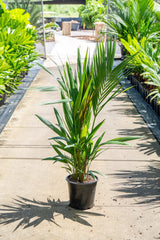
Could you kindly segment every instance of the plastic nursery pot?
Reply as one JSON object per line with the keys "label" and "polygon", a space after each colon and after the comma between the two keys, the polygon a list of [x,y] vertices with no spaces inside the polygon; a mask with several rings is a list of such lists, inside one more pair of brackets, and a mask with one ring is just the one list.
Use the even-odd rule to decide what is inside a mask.
{"label": "plastic nursery pot", "polygon": [[72,22],[71,25],[71,30],[74,31],[78,31],[79,29],[80,23],[76,23]]}
{"label": "plastic nursery pot", "polygon": [[94,203],[95,194],[96,190],[96,186],[98,181],[98,177],[96,175],[96,180],[92,182],[86,183],[73,182],[69,180],[69,177],[72,175],[70,175],[66,177],[66,181],[68,182],[69,194],[70,202],[69,206],[73,208],[83,210],[88,209],[93,207]]}
{"label": "plastic nursery pot", "polygon": [[0,95],[0,106],[2,106],[5,102],[6,98],[6,94],[2,94],[4,95]]}
{"label": "plastic nursery pot", "polygon": [[119,43],[121,44],[119,44],[121,52],[121,57],[122,59],[126,58],[126,50],[123,44]]}

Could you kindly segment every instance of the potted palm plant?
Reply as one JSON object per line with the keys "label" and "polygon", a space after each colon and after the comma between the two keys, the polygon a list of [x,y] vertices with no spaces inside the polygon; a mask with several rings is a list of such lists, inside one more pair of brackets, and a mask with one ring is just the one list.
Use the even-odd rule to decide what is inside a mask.
{"label": "potted palm plant", "polygon": [[[137,137],[128,137],[116,138],[103,142],[104,132],[96,138],[97,131],[100,129],[104,122],[104,120],[98,122],[98,116],[101,111],[112,98],[119,94],[121,87],[119,84],[123,77],[123,72],[130,59],[125,60],[113,69],[114,55],[115,55],[116,39],[112,42],[112,39],[107,45],[107,59],[106,57],[104,43],[98,43],[91,62],[89,51],[87,50],[83,65],[81,58],[79,49],[78,51],[77,64],[77,70],[74,74],[71,66],[67,61],[66,65],[63,69],[63,73],[59,68],[60,78],[57,79],[61,96],[59,103],[62,103],[63,109],[63,116],[54,106],[54,113],[57,120],[57,124],[53,124],[41,116],[35,115],[58,136],[53,137],[52,148],[56,154],[52,157],[44,159],[63,163],[65,168],[69,174],[66,179],[69,185],[70,199],[70,206],[74,208],[83,209],[87,209],[93,207],[95,188],[98,178],[95,174],[103,174],[93,170],[91,170],[91,163],[103,149],[103,146],[107,144],[119,144],[128,145],[126,141],[135,139]],[[42,66],[46,70],[51,74],[52,74],[49,70]],[[57,102],[46,103],[51,104],[58,103]],[[48,90],[55,90],[54,87]]]}

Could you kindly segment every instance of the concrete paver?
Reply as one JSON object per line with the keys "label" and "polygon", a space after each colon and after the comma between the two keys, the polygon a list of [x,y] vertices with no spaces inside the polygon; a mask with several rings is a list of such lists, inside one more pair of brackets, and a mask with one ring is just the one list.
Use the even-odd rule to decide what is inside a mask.
{"label": "concrete paver", "polygon": [[[106,140],[118,136],[137,135],[143,136],[143,138],[132,142],[132,146],[127,147],[123,146],[109,146],[106,151],[93,162],[93,169],[101,171],[108,175],[108,178],[99,177],[95,201],[95,205],[92,209],[84,211],[75,210],[68,207],[68,195],[67,184],[65,180],[66,174],[65,170],[60,167],[60,164],[54,165],[50,162],[40,160],[44,157],[50,156],[54,154],[47,139],[54,134],[36,118],[34,114],[38,114],[54,122],[53,106],[40,106],[39,103],[58,98],[57,93],[50,92],[46,93],[42,93],[32,90],[28,90],[16,109],[0,136],[0,164],[1,168],[0,175],[0,239],[7,240],[52,240],[79,240],[83,239],[88,240],[92,239],[97,240],[149,240],[160,239],[160,230],[159,226],[160,218],[159,206],[160,200],[160,148],[158,143],[137,111],[125,93],[116,99],[109,103],[102,113],[100,119],[106,118],[102,131],[106,130]],[[74,65],[76,61],[76,49],[80,44],[83,52],[88,45],[93,51],[94,46],[89,42],[57,35],[55,46],[50,56],[59,61],[56,55],[56,50],[60,54],[63,62],[67,60],[66,53]],[[55,85],[56,83],[42,68],[33,82],[32,87],[38,86]],[[47,59],[44,64],[57,75],[57,69],[51,60]]]}

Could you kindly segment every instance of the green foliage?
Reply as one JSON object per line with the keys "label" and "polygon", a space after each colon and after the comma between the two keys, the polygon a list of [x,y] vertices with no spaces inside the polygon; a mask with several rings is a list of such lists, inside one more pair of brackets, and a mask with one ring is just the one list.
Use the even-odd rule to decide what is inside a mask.
{"label": "green foliage", "polygon": [[6,5],[1,1],[3,0],[0,0],[0,16],[1,16],[2,12],[3,14],[6,9]]}
{"label": "green foliage", "polygon": [[160,6],[152,0],[128,0],[130,1],[122,0],[116,0],[112,2],[112,3],[117,11],[113,14],[111,14],[108,23],[111,31],[117,34],[122,43],[130,55],[135,55],[133,54],[138,53],[136,57],[133,60],[130,66],[133,72],[137,74],[141,74],[145,83],[153,86],[153,89],[149,95],[152,96],[152,99],[156,98],[159,103],[160,101],[160,83],[159,79],[160,67],[160,45],[159,41],[160,35]]}
{"label": "green foliage", "polygon": [[104,21],[106,20],[106,7],[103,3],[102,0],[89,0],[85,3],[87,4],[82,6],[79,8],[79,14],[81,18],[82,16],[82,23],[86,25],[87,28],[93,28],[95,22]]}
{"label": "green foliage", "polygon": [[157,44],[146,41],[148,40],[144,37],[139,43],[136,38],[132,39],[129,35],[128,37],[128,42],[123,39],[120,40],[130,54],[131,55],[135,55],[133,54],[138,53],[136,58],[133,59],[132,64],[132,71],[135,73],[140,73],[143,78],[145,79],[145,83],[153,86],[153,89],[149,95],[150,96],[152,96],[151,100],[156,99],[159,104],[160,104],[160,75],[159,77],[160,71],[160,42],[157,43]]}
{"label": "green foliage", "polygon": [[[37,58],[37,54],[36,54],[34,45],[36,36],[36,32],[34,28],[30,25],[29,18],[30,17],[28,13],[24,13],[24,9],[17,9],[9,10],[5,9],[4,3],[3,6],[4,11],[0,17],[0,46],[1,52],[0,63],[1,69],[0,71],[1,91],[9,93],[14,91],[20,83],[21,78],[20,77],[21,73],[28,70],[31,66],[32,62]],[[3,66],[7,66],[4,70]],[[3,2],[0,0],[0,5]]]}
{"label": "green foliage", "polygon": [[127,41],[123,39],[120,39],[122,43],[130,55],[135,55],[133,54],[138,53],[137,57],[133,59],[132,64],[133,68],[132,71],[134,71],[136,73],[142,73],[143,71],[142,63],[144,63],[144,61],[147,65],[152,63],[152,59],[147,53],[150,48],[148,47],[151,45],[153,48],[153,44],[149,44],[146,40],[146,37],[144,37],[138,42],[136,38],[132,38],[129,34],[128,37]]}
{"label": "green foliage", "polygon": [[145,83],[149,85],[152,85],[153,87],[153,88],[149,95],[147,95],[152,97],[151,100],[156,99],[157,103],[160,104],[160,66],[158,66],[155,62],[153,66],[149,66],[144,64],[142,65],[144,70],[144,72],[142,74],[143,77],[146,78],[146,82]]}
{"label": "green foliage", "polygon": [[[45,37],[46,41],[54,41],[55,39],[55,34],[54,30],[58,28],[60,26],[55,22],[49,22],[51,23],[47,23],[44,25],[45,29]],[[37,36],[36,41],[44,42],[43,41],[43,26],[40,26],[37,30]]]}
{"label": "green foliage", "polygon": [[4,59],[2,55],[4,51],[2,47],[1,46],[0,55],[0,96],[2,96],[5,91],[6,93],[6,86],[10,85],[11,83],[12,85],[12,81],[8,73],[10,73],[11,70],[9,66]]}
{"label": "green foliage", "polygon": [[119,39],[120,38],[127,40],[128,33],[132,38],[137,38],[135,39],[140,40],[145,36],[149,41],[149,38],[152,42],[154,38],[155,42],[160,35],[160,23],[157,18],[154,10],[154,1],[152,0],[128,0],[130,1],[122,0],[116,0],[112,3],[114,6],[116,10],[117,8],[117,13],[111,14],[110,15],[110,19],[108,20],[108,24],[113,32],[117,34],[118,34]]}
{"label": "green foliage", "polygon": [[[74,178],[82,183],[86,178],[88,173],[92,172],[90,166],[92,162],[103,150],[104,145],[109,144],[118,144],[127,145],[126,141],[136,139],[136,137],[125,137],[112,139],[104,142],[103,139],[105,132],[104,132],[99,136],[96,134],[103,124],[104,120],[98,121],[97,117],[102,110],[110,100],[120,93],[121,86],[118,85],[124,77],[123,72],[130,59],[127,59],[112,70],[114,60],[116,41],[110,40],[107,45],[107,60],[103,43],[98,43],[93,57],[93,61],[90,60],[90,56],[88,50],[87,50],[83,65],[81,58],[79,49],[78,51],[77,64],[77,71],[73,71],[70,64],[67,62],[62,71],[59,68],[60,78],[57,78],[59,85],[61,100],[55,102],[47,103],[49,104],[62,103],[63,109],[63,116],[59,113],[58,109],[54,107],[54,112],[57,122],[56,124],[53,124],[44,118],[37,115],[38,118],[57,135],[52,138],[53,142],[52,147],[57,155],[52,157],[46,158],[46,160],[53,160],[55,163],[60,162],[64,164],[64,168],[71,174],[73,174]],[[42,66],[47,72],[54,76],[49,70]],[[51,90],[55,90],[52,87]]]}
{"label": "green foliage", "polygon": [[158,21],[160,21],[160,4],[156,2],[154,2],[154,9],[153,10],[155,13]]}
{"label": "green foliage", "polygon": [[58,28],[59,25],[58,24],[54,22],[49,22],[51,23],[46,23],[45,25],[45,29],[52,28],[56,28],[54,29]]}
{"label": "green foliage", "polygon": [[53,13],[52,15],[46,13],[45,16],[49,16],[53,17],[53,14],[55,15],[54,16],[59,17],[78,17],[79,13],[78,12],[78,8],[82,5],[76,5],[72,4],[70,5],[63,4],[59,5],[44,5],[44,12],[54,12]]}
{"label": "green foliage", "polygon": [[37,5],[31,2],[33,1],[30,0],[14,0],[14,2],[9,3],[9,10],[18,8],[26,10],[23,12],[25,13],[29,13],[30,15],[29,19],[31,24],[32,25],[38,27],[40,26],[41,10],[41,6]]}

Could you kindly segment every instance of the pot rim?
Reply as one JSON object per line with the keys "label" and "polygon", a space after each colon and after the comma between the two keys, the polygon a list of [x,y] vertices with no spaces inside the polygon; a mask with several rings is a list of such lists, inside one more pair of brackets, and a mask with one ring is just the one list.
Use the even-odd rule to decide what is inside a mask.
{"label": "pot rim", "polygon": [[74,174],[70,174],[66,177],[66,181],[72,184],[79,185],[90,185],[95,183],[98,182],[99,178],[95,175],[94,175],[96,178],[96,180],[92,182],[87,182],[83,183],[77,182],[73,182],[68,179],[70,175],[71,176]]}

